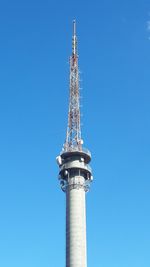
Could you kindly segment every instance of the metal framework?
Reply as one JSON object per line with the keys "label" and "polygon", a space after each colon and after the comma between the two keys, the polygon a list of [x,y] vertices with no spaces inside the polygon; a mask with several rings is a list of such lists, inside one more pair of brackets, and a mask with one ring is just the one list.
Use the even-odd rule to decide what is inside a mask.
{"label": "metal framework", "polygon": [[80,114],[80,103],[79,98],[80,100],[79,91],[79,78],[78,61],[77,44],[76,27],[76,23],[77,22],[73,21],[73,26],[72,47],[72,54],[70,58],[70,94],[69,105],[68,120],[68,124],[66,138],[64,146],[64,151],[72,151],[77,150],[81,151],[82,150],[82,146],[83,140],[81,139],[81,135]]}

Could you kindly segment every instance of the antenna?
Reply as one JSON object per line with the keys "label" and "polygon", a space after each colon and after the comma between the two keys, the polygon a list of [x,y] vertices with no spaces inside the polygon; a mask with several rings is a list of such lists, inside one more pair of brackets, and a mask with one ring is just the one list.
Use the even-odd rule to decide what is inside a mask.
{"label": "antenna", "polygon": [[78,62],[77,45],[76,26],[76,22],[77,21],[73,20],[73,25],[72,46],[72,54],[70,58],[70,92],[69,105],[68,120],[68,124],[66,138],[64,146],[64,151],[82,150],[82,145],[83,141],[81,138],[81,134],[80,113],[80,104],[79,97],[80,99],[79,92],[79,77]]}
{"label": "antenna", "polygon": [[76,20],[73,20],[73,34],[75,37],[76,33]]}
{"label": "antenna", "polygon": [[77,43],[76,30],[76,22],[77,21],[73,20],[73,30],[72,43],[72,51],[73,55],[75,55],[77,51],[76,52],[77,48]]}

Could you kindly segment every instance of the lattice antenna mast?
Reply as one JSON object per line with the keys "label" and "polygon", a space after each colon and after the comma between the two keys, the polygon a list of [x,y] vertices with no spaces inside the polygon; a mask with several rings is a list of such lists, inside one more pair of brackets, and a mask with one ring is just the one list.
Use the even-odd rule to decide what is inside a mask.
{"label": "lattice antenna mast", "polygon": [[70,96],[69,103],[68,122],[67,133],[65,142],[64,146],[64,150],[67,151],[82,150],[82,146],[83,140],[81,139],[81,135],[80,114],[80,103],[79,98],[80,100],[79,93],[79,78],[78,61],[77,44],[76,27],[76,23],[74,19],[73,23],[73,27],[72,46],[72,54],[70,58]]}

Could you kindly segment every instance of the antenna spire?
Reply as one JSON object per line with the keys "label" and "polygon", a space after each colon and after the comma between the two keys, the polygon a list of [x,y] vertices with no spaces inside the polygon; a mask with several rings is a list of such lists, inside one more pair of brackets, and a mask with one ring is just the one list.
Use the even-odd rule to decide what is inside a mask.
{"label": "antenna spire", "polygon": [[77,44],[76,29],[76,22],[77,21],[73,20],[73,29],[72,44],[72,54],[75,55],[77,54]]}
{"label": "antenna spire", "polygon": [[73,20],[73,34],[75,37],[76,33],[76,20]]}
{"label": "antenna spire", "polygon": [[69,103],[68,122],[67,133],[65,142],[64,146],[64,150],[67,151],[82,150],[82,144],[83,142],[81,138],[81,133],[80,116],[79,89],[79,77],[78,62],[77,45],[76,26],[76,22],[74,19],[73,23],[73,27],[72,46],[72,54],[70,58],[70,96]]}

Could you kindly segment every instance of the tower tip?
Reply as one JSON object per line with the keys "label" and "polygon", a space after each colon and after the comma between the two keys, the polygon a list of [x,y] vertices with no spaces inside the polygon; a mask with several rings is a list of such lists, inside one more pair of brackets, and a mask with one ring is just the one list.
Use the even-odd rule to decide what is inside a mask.
{"label": "tower tip", "polygon": [[76,33],[76,20],[74,18],[73,23],[73,34],[75,37]]}

